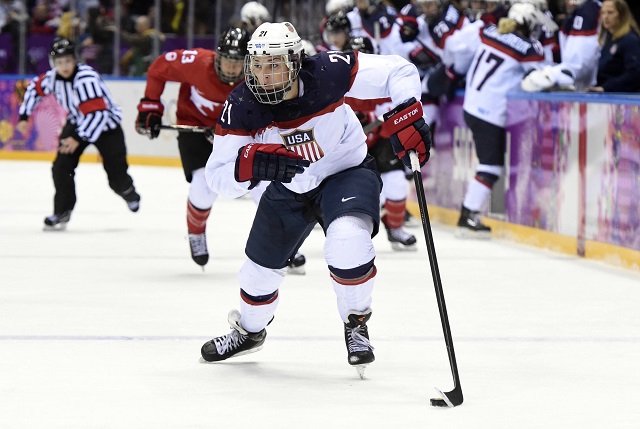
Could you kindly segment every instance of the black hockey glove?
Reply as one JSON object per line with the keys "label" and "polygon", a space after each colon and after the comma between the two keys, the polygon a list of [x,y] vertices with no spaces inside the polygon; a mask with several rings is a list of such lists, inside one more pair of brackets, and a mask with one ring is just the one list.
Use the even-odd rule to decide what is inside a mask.
{"label": "black hockey glove", "polygon": [[411,16],[403,16],[399,19],[401,19],[400,32],[400,36],[403,43],[411,42],[416,39],[419,33],[419,28],[418,23],[416,18]]}
{"label": "black hockey glove", "polygon": [[392,147],[395,153],[409,169],[411,166],[411,162],[407,151],[415,151],[418,156],[421,167],[426,163],[429,158],[432,144],[431,132],[429,127],[424,120],[423,115],[422,104],[413,97],[399,105],[389,112],[384,115],[385,121],[383,125],[384,129],[390,136]]}
{"label": "black hockey glove", "polygon": [[160,127],[162,123],[162,119],[164,108],[161,102],[159,101],[146,98],[142,98],[137,107],[139,113],[136,120],[136,130],[139,134],[148,135],[150,139],[158,138],[160,131]]}
{"label": "black hockey glove", "polygon": [[236,181],[240,182],[251,181],[249,189],[253,189],[261,180],[289,183],[295,175],[303,173],[305,168],[309,166],[310,162],[294,152],[287,150],[284,146],[276,144],[264,144],[255,143],[244,146],[239,149],[235,165],[235,171],[234,176]]}

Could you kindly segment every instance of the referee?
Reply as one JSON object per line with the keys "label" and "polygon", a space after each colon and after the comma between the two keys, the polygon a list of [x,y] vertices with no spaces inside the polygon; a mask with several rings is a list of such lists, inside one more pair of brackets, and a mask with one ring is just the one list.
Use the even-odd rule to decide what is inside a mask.
{"label": "referee", "polygon": [[57,101],[68,113],[66,125],[61,129],[58,153],[53,163],[52,172],[55,189],[53,214],[45,218],[45,230],[64,230],[70,219],[76,200],[74,174],[81,155],[90,144],[94,144],[102,157],[110,188],[124,199],[131,211],[137,212],[139,208],[140,196],[136,191],[132,179],[127,172],[128,168],[124,135],[121,127],[122,113],[119,106],[114,103],[110,93],[100,76],[93,68],[77,61],[74,42],[62,37],[54,41],[49,56],[52,69],[32,80],[26,90],[24,100],[19,110],[20,118],[16,128],[25,135],[28,129],[28,118],[42,98],[52,93]]}

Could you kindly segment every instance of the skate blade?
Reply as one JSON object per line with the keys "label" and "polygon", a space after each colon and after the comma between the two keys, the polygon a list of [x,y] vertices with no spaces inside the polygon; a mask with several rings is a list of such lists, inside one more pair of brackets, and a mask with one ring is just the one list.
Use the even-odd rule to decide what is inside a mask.
{"label": "skate blade", "polygon": [[471,239],[486,240],[491,239],[491,231],[472,231],[467,228],[463,228],[459,227],[455,230],[454,235],[455,237],[461,239]]}
{"label": "skate blade", "polygon": [[58,232],[65,231],[67,226],[66,221],[65,223],[61,223],[53,226],[50,226],[45,224],[43,227],[43,231],[48,232]]}
{"label": "skate blade", "polygon": [[260,345],[260,346],[247,350],[238,353],[226,359],[215,361],[206,361],[204,358],[200,357],[199,361],[200,363],[209,364],[214,364],[220,362],[222,362],[229,359],[241,356],[254,353],[259,351],[262,350],[263,346],[264,345]]}
{"label": "skate blade", "polygon": [[416,244],[415,243],[410,245],[404,245],[400,243],[396,242],[391,242],[391,246],[393,250],[398,251],[417,251],[418,249]]}
{"label": "skate blade", "polygon": [[358,373],[359,377],[364,380],[365,378],[365,370],[367,366],[367,364],[363,364],[359,365],[355,365],[355,368]]}
{"label": "skate blade", "polygon": [[305,267],[304,266],[301,266],[297,267],[287,267],[287,274],[296,275],[305,275],[306,273]]}

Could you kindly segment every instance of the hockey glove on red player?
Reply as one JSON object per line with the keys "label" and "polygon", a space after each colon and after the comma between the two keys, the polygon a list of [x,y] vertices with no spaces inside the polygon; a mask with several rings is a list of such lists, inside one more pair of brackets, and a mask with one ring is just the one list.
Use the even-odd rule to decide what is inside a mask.
{"label": "hockey glove on red player", "polygon": [[239,150],[235,165],[235,180],[239,182],[251,181],[249,189],[253,189],[260,181],[275,181],[285,183],[290,183],[293,177],[297,174],[304,172],[304,168],[309,166],[310,162],[294,152],[288,150],[281,145],[273,144],[263,144],[255,143],[246,145]]}
{"label": "hockey glove on red player", "polygon": [[150,139],[158,138],[160,131],[160,127],[162,123],[162,119],[164,108],[161,102],[147,98],[142,98],[137,107],[139,113],[136,120],[136,130],[139,134],[148,135]]}
{"label": "hockey glove on red player", "polygon": [[403,162],[409,168],[411,168],[411,162],[407,151],[414,151],[417,153],[421,166],[425,164],[429,158],[432,144],[431,132],[423,117],[422,104],[412,97],[394,108],[394,109],[384,115],[385,122],[383,126],[390,135],[391,144],[395,153]]}

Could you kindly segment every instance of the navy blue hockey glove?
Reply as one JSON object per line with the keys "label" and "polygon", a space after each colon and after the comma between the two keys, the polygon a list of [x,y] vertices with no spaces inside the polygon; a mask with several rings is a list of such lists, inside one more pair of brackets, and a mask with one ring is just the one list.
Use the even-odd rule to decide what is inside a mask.
{"label": "navy blue hockey glove", "polygon": [[394,109],[384,115],[385,122],[383,124],[384,130],[390,135],[390,139],[394,152],[397,156],[409,168],[411,168],[411,162],[407,151],[415,151],[419,157],[420,166],[422,166],[428,161],[432,144],[431,130],[424,120],[423,115],[422,104],[413,97],[394,107]]}
{"label": "navy blue hockey glove", "polygon": [[400,36],[403,43],[411,42],[416,39],[419,33],[419,28],[418,23],[416,18],[412,16],[408,16],[404,15],[404,16],[399,17],[401,21],[400,30]]}
{"label": "navy blue hockey glove", "polygon": [[139,134],[148,135],[150,139],[158,138],[160,131],[160,127],[162,123],[162,118],[164,110],[164,107],[160,101],[147,98],[142,98],[137,107],[139,113],[136,120],[136,130]]}
{"label": "navy blue hockey glove", "polygon": [[265,144],[253,143],[245,146],[239,149],[235,165],[235,171],[234,176],[236,181],[240,182],[251,181],[249,189],[253,189],[260,181],[275,181],[285,183],[290,183],[293,177],[297,174],[303,173],[305,168],[309,166],[310,162],[294,152],[286,149],[284,146],[276,144]]}

